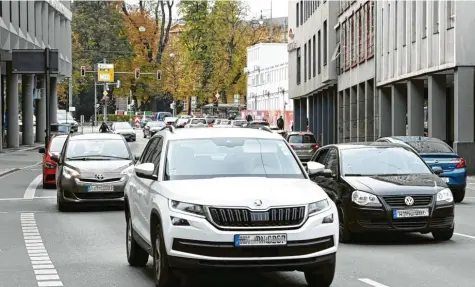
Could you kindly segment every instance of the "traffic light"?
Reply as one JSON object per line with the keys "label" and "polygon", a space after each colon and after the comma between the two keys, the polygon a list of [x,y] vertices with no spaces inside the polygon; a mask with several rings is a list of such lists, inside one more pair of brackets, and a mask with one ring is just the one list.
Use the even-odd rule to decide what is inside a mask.
{"label": "traffic light", "polygon": [[162,76],[162,73],[159,69],[156,73],[156,76],[157,80],[161,80]]}
{"label": "traffic light", "polygon": [[81,66],[81,69],[80,74],[82,77],[86,76],[86,66]]}
{"label": "traffic light", "polygon": [[214,107],[218,107],[219,103],[218,97],[217,99],[215,96],[214,100],[214,104],[213,102]]}
{"label": "traffic light", "polygon": [[141,69],[137,68],[135,70],[135,77],[137,80],[140,76],[140,70]]}

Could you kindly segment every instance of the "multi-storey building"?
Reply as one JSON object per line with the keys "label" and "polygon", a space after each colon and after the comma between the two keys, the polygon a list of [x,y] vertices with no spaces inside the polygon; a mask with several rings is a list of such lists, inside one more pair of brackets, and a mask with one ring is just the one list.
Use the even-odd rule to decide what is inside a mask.
{"label": "multi-storey building", "polygon": [[335,1],[319,1],[289,1],[289,41],[288,45],[289,57],[289,94],[294,103],[294,130],[298,131],[307,129],[307,120],[309,128],[322,144],[334,143],[336,139],[337,81],[337,67],[331,60],[337,52],[339,39],[334,31],[334,27],[338,21],[339,2]]}
{"label": "multi-storey building", "polygon": [[338,49],[339,54],[335,57],[338,76],[338,142],[361,141],[374,141],[374,81],[375,71],[374,48],[375,10],[373,1],[365,0],[359,0],[357,1],[339,1],[338,14],[338,22],[335,26],[334,32],[339,40]]}
{"label": "multi-storey building", "polygon": [[[44,141],[45,137],[46,117],[46,97],[50,97],[51,122],[57,122],[56,113],[58,106],[56,87],[59,78],[70,76],[72,67],[72,56],[71,27],[72,13],[70,9],[71,1],[61,1],[47,0],[43,1],[0,1],[0,50],[2,79],[0,83],[0,90],[5,91],[1,98],[3,113],[7,105],[7,146],[12,147],[20,146],[18,117],[19,97],[19,81],[22,85],[22,134],[22,144],[31,145],[35,141]],[[45,80],[42,74],[37,75],[38,83],[34,83],[35,75],[20,75],[12,73],[12,49],[43,49],[47,47],[58,50],[58,63],[59,73],[51,78],[49,95],[44,94]],[[41,93],[41,99],[37,99],[34,105],[33,92],[35,86]],[[33,129],[33,112],[36,112],[36,139]],[[2,147],[2,137],[0,137],[0,150]],[[3,89],[5,84],[8,89]]]}
{"label": "multi-storey building", "polygon": [[288,129],[293,121],[293,104],[289,102],[288,85],[288,56],[286,43],[261,43],[247,48],[247,66],[245,70],[248,82],[247,89],[247,113],[252,112],[256,118],[262,117],[267,119],[270,123],[275,125],[278,118],[281,114]]}
{"label": "multi-storey building", "polygon": [[424,109],[428,112],[427,125],[429,136],[439,138],[451,144],[460,155],[468,160],[468,165],[471,172],[475,171],[475,164],[474,114],[475,54],[473,50],[475,43],[475,35],[471,31],[475,17],[475,1],[399,1],[377,1],[377,28],[376,73],[377,92],[374,103],[378,107],[375,119],[377,136],[403,135],[424,136]]}

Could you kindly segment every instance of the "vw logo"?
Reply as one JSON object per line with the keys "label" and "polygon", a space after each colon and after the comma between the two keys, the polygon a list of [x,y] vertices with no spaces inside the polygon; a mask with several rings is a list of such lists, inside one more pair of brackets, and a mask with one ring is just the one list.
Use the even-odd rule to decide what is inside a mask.
{"label": "vw logo", "polygon": [[103,180],[104,178],[104,176],[100,174],[96,174],[95,177],[95,178],[99,180]]}
{"label": "vw logo", "polygon": [[407,196],[407,198],[406,196],[404,200],[406,204],[406,205],[411,206],[414,204],[414,200],[411,196]]}
{"label": "vw logo", "polygon": [[262,205],[262,201],[260,200],[255,200],[254,203],[255,206],[260,207]]}

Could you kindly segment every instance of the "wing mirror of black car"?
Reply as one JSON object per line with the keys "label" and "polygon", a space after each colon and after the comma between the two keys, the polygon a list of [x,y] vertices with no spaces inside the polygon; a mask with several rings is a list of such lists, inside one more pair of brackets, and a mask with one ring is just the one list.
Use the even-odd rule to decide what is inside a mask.
{"label": "wing mirror of black car", "polygon": [[331,169],[325,169],[321,172],[321,176],[322,175],[325,177],[329,178],[333,177],[333,173]]}
{"label": "wing mirror of black car", "polygon": [[59,163],[60,159],[58,155],[54,154],[53,155],[52,154],[50,158],[53,162],[58,163]]}
{"label": "wing mirror of black car", "polygon": [[44,147],[40,147],[42,148],[39,148],[38,152],[41,154],[45,154],[46,151]]}
{"label": "wing mirror of black car", "polygon": [[155,167],[153,163],[144,163],[136,166],[135,169],[134,169],[137,176],[143,178],[155,180],[158,178],[156,177],[158,176],[154,175],[154,171]]}
{"label": "wing mirror of black car", "polygon": [[439,176],[440,175],[443,173],[443,169],[441,167],[435,166],[437,167],[433,167],[432,169],[435,174]]}

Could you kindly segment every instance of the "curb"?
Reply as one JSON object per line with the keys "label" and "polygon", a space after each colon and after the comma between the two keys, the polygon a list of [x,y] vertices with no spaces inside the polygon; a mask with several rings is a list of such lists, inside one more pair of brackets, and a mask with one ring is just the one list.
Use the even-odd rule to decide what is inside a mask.
{"label": "curb", "polygon": [[44,146],[42,145],[36,145],[38,146],[33,146],[19,149],[11,150],[9,150],[6,148],[0,152],[0,156],[8,155],[9,154],[19,152],[31,151],[36,150]]}

